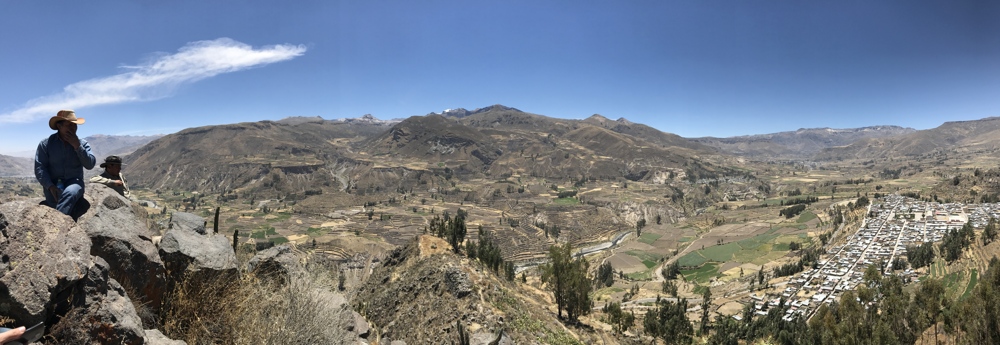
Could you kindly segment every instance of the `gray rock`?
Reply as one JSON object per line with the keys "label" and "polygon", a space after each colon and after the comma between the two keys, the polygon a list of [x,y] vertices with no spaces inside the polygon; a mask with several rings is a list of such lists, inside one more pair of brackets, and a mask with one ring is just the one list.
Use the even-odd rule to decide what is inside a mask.
{"label": "gray rock", "polygon": [[187,345],[186,341],[178,340],[174,340],[167,337],[163,333],[156,329],[145,330],[146,340],[145,345]]}
{"label": "gray rock", "polygon": [[352,330],[356,333],[359,337],[367,339],[370,334],[371,329],[367,320],[363,316],[356,312],[352,312],[354,317],[354,326]]}
{"label": "gray rock", "polygon": [[449,290],[452,294],[458,298],[463,298],[472,292],[472,283],[469,278],[467,273],[462,270],[460,267],[450,266],[445,269],[445,280]]}
{"label": "gray rock", "polygon": [[69,217],[52,208],[25,201],[16,201],[0,204],[0,293],[0,314],[14,319],[23,324],[33,324],[53,318],[57,309],[63,309],[68,298],[75,295],[75,290],[94,264],[90,251],[91,241],[83,230]]}
{"label": "gray rock", "polygon": [[[236,257],[229,239],[223,235],[211,234],[206,235],[198,233],[186,227],[176,226],[166,232],[159,242],[159,254],[164,263],[169,283],[176,283],[185,278],[184,274],[191,272],[197,274],[235,274],[237,265]],[[176,212],[173,219],[178,219]],[[171,224],[175,224],[172,220]]]}
{"label": "gray rock", "polygon": [[207,233],[206,227],[207,221],[203,218],[194,214],[181,212],[173,212],[169,222],[169,230],[183,230],[192,231],[204,235]]}
{"label": "gray rock", "polygon": [[406,342],[401,340],[394,340],[389,343],[391,345],[406,345]]}
{"label": "gray rock", "polygon": [[98,303],[90,304],[90,312],[86,315],[84,324],[88,327],[87,332],[95,339],[102,339],[102,343],[113,344],[135,344],[140,345],[144,343],[145,332],[142,327],[142,323],[132,303],[127,296],[124,289],[117,281],[110,279],[107,292]]}
{"label": "gray rock", "polygon": [[290,246],[286,244],[282,244],[259,252],[247,262],[247,270],[262,276],[285,282],[288,282],[292,277],[301,275],[305,272],[297,257],[293,254]]}
{"label": "gray rock", "polygon": [[470,336],[470,344],[479,345],[513,345],[514,343],[512,339],[504,332],[501,329],[500,333],[478,332],[475,333]]}
{"label": "gray rock", "polygon": [[123,284],[132,297],[137,299],[150,308],[153,314],[158,313],[164,293],[165,281],[165,267],[152,241],[151,233],[145,220],[147,216],[146,212],[107,186],[96,184],[87,188],[85,197],[91,199],[92,209],[78,221],[79,225],[92,240],[91,254],[103,258],[110,264],[112,276]]}

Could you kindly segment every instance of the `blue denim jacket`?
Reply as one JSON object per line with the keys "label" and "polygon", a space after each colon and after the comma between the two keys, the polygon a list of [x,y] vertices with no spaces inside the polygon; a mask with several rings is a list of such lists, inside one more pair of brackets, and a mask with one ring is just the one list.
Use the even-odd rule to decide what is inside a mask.
{"label": "blue denim jacket", "polygon": [[35,177],[42,186],[46,190],[59,179],[65,180],[76,179],[83,181],[83,168],[93,169],[96,163],[96,158],[92,153],[88,142],[80,138],[80,148],[76,150],[70,145],[61,140],[57,132],[40,142],[36,151],[34,165]]}

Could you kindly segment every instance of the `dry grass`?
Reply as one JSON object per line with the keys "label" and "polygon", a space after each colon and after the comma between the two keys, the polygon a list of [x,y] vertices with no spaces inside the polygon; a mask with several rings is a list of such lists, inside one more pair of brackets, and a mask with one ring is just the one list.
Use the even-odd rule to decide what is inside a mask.
{"label": "dry grass", "polygon": [[344,326],[353,319],[341,296],[330,291],[335,287],[324,274],[315,274],[294,278],[286,284],[263,279],[252,273],[240,272],[232,276],[216,275],[210,278],[196,278],[190,276],[177,286],[164,302],[162,331],[170,338],[184,340],[190,344],[324,344],[342,343],[349,333]]}

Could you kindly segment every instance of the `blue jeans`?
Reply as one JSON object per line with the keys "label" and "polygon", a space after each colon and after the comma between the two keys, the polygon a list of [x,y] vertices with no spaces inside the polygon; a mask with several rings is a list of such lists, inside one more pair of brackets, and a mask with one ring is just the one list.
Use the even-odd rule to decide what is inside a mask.
{"label": "blue jeans", "polygon": [[84,186],[84,181],[75,178],[64,181],[64,188],[60,196],[53,196],[49,190],[45,190],[46,203],[50,206],[67,215],[72,215],[73,210],[77,205],[80,199],[82,199],[85,191]]}

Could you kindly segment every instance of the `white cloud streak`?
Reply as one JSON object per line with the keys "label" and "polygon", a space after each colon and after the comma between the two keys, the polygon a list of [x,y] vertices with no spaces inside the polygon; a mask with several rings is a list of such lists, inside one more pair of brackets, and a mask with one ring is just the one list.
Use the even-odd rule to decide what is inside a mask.
{"label": "white cloud streak", "polygon": [[178,86],[208,78],[224,73],[235,72],[295,58],[304,54],[307,49],[303,45],[280,45],[268,46],[255,49],[251,46],[228,38],[220,38],[213,40],[192,42],[179,49],[175,54],[161,56],[139,66],[125,66],[128,72],[110,76],[82,81],[66,86],[61,93],[40,97],[26,102],[24,106],[7,113],[0,114],[0,123],[23,123],[52,116],[60,109],[79,109],[93,106],[155,100],[171,96]]}

